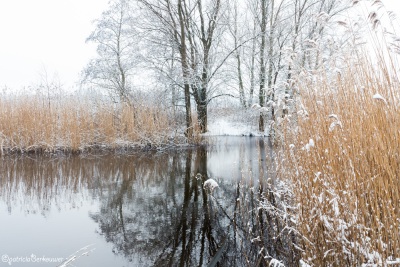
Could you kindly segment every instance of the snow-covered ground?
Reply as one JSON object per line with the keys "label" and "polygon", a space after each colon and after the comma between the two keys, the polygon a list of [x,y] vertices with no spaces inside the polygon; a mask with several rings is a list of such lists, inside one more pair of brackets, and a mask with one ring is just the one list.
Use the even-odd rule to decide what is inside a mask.
{"label": "snow-covered ground", "polygon": [[242,122],[237,122],[228,120],[225,118],[218,118],[211,122],[208,126],[208,132],[203,135],[210,136],[226,135],[233,136],[260,136],[264,133],[258,131],[257,127],[256,127],[252,125],[248,125]]}
{"label": "snow-covered ground", "polygon": [[222,136],[226,135],[233,136],[259,136],[266,135],[268,132],[260,132],[258,129],[258,120],[259,112],[249,109],[248,110],[234,111],[223,114],[224,113],[210,114],[208,125],[208,132],[203,135],[208,136]]}

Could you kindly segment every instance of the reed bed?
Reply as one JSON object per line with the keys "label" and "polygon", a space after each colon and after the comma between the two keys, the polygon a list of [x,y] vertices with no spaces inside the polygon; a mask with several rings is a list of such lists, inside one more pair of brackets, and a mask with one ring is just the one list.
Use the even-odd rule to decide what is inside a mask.
{"label": "reed bed", "polygon": [[395,69],[383,64],[378,65],[363,58],[355,63],[350,61],[343,71],[334,77],[320,74],[317,79],[303,79],[299,85],[302,97],[297,111],[298,127],[295,131],[287,131],[285,148],[282,155],[283,161],[280,167],[280,173],[292,181],[293,189],[298,206],[296,222],[303,262],[311,266],[400,266],[400,95],[398,78]]}
{"label": "reed bed", "polygon": [[157,106],[143,100],[132,105],[120,103],[116,104],[108,100],[95,101],[90,98],[77,95],[60,94],[56,97],[48,97],[44,95],[23,93],[14,95],[4,94],[0,97],[0,153],[25,152],[54,152],[58,151],[71,152],[81,152],[91,149],[150,148],[183,141],[178,139],[175,122],[161,105]]}

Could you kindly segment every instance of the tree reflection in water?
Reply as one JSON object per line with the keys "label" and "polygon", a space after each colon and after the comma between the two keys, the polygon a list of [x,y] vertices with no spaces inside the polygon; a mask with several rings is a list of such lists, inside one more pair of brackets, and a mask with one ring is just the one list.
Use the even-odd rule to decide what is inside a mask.
{"label": "tree reflection in water", "polygon": [[[100,225],[101,233],[107,241],[114,243],[114,253],[123,255],[134,262],[139,262],[144,266],[207,266],[213,259],[217,266],[269,266],[270,260],[274,258],[280,260],[287,266],[295,266],[298,257],[293,244],[295,238],[293,234],[284,230],[287,222],[260,207],[260,201],[263,200],[275,205],[275,196],[267,184],[262,184],[249,186],[244,180],[219,180],[219,188],[211,195],[204,190],[203,183],[208,179],[207,162],[207,152],[205,148],[179,153],[172,153],[140,158],[121,170],[106,187],[101,189],[101,211],[90,216]],[[266,162],[264,153],[260,162]],[[260,174],[264,174],[266,170],[260,169]],[[266,166],[260,164],[261,169]]]}
{"label": "tree reflection in water", "polygon": [[[161,153],[116,156],[47,158],[43,157],[5,157],[0,162],[0,198],[7,204],[10,214],[13,208],[22,204],[25,211],[31,213],[49,214],[54,206],[60,211],[89,202],[99,206],[98,212],[92,212],[88,215],[99,225],[98,233],[113,245],[113,252],[140,266],[206,266],[211,262],[218,266],[269,266],[272,259],[280,260],[287,266],[298,266],[299,253],[295,249],[296,239],[292,231],[290,217],[276,212],[284,209],[283,204],[289,206],[290,197],[284,189],[277,193],[277,188],[282,187],[278,179],[274,165],[273,155],[262,139],[252,148],[244,147],[240,149],[238,158],[247,162],[248,169],[244,170],[243,164],[239,162],[232,168],[241,168],[239,173],[226,168],[226,176],[215,175],[215,168],[211,167],[219,164],[214,152],[203,147],[198,149]],[[212,174],[220,185],[211,195],[204,190],[203,184]],[[222,160],[233,153],[228,146]]]}

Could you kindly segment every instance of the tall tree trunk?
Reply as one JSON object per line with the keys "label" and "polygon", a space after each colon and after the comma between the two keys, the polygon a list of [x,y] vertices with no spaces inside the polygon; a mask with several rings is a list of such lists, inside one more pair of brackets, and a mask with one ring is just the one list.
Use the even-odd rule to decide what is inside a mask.
{"label": "tall tree trunk", "polygon": [[243,108],[246,108],[246,102],[244,88],[242,76],[241,63],[241,61],[240,56],[238,51],[236,55],[237,63],[238,81],[239,91],[240,103]]}
{"label": "tall tree trunk", "polygon": [[184,86],[184,97],[185,101],[186,119],[186,126],[185,135],[189,138],[193,137],[193,132],[191,112],[190,92],[189,75],[190,76],[187,56],[186,39],[185,23],[184,18],[182,4],[182,0],[178,0],[178,10],[180,30],[180,51],[182,70],[183,74]]}
{"label": "tall tree trunk", "polygon": [[202,46],[203,56],[202,61],[201,85],[199,86],[191,87],[197,89],[197,92],[194,92],[195,99],[197,104],[198,120],[201,132],[203,133],[207,132],[207,122],[208,91],[209,80],[210,60],[210,53],[212,46],[214,36],[214,32],[217,26],[217,18],[219,14],[221,1],[220,0],[216,0],[214,9],[212,9],[212,14],[207,14],[210,18],[207,29],[206,28],[202,6],[202,0],[197,0],[197,6],[199,11],[200,25],[200,38]]}
{"label": "tall tree trunk", "polygon": [[[177,97],[178,99],[177,93],[176,86],[174,82],[173,81],[170,85],[171,93],[171,101],[173,116],[175,122],[176,124],[176,120],[177,102]],[[173,77],[173,72],[175,67],[175,63],[174,56],[176,52],[174,47],[172,47],[171,56],[171,64],[169,70],[169,76],[172,77]],[[171,42],[172,44],[172,41]]]}
{"label": "tall tree trunk", "polygon": [[202,134],[203,133],[207,132],[207,103],[207,95],[208,77],[208,73],[207,71],[209,67],[208,56],[208,51],[205,51],[204,60],[204,64],[202,76],[202,81],[201,88],[199,94],[198,109],[197,107],[199,124],[200,128]]}
{"label": "tall tree trunk", "polygon": [[[235,50],[235,56],[237,63],[238,84],[239,88],[239,95],[240,103],[243,108],[246,108],[246,102],[244,88],[243,83],[241,65],[240,50],[239,48]],[[238,47],[238,39],[237,41],[238,35],[238,12],[237,3],[235,0],[234,5],[234,34],[233,32],[234,38],[234,48]]]}
{"label": "tall tree trunk", "polygon": [[[253,38],[252,45],[250,72],[250,89],[248,103],[249,106],[252,106],[253,102],[254,91],[255,83],[255,56],[256,42],[256,38]],[[254,21],[253,29],[253,33],[255,33],[256,29],[256,24]]]}
{"label": "tall tree trunk", "polygon": [[203,101],[201,101],[201,102],[197,104],[197,107],[198,121],[201,132],[203,133],[207,132],[207,123],[208,118],[207,105],[208,104]]}
{"label": "tall tree trunk", "polygon": [[[260,77],[259,98],[259,104],[262,108],[263,107],[265,102],[265,74],[266,70],[265,65],[265,49],[266,43],[265,39],[266,31],[266,18],[267,14],[266,9],[266,1],[268,0],[261,0],[261,20],[260,24],[261,30],[261,35],[260,56]],[[260,113],[259,122],[259,131],[264,132],[265,128],[264,118],[262,113]]]}
{"label": "tall tree trunk", "polygon": [[[273,0],[269,3],[271,4],[270,11],[271,11],[270,16],[269,34],[268,43],[269,46],[268,51],[268,61],[269,59],[268,68],[267,83],[268,93],[267,100],[268,102],[273,101],[275,101],[275,87],[273,83],[273,70],[274,66],[273,62],[274,50],[274,40],[275,26],[276,26],[274,22],[278,15],[277,13],[275,19],[274,18],[274,0]],[[274,105],[271,105],[271,120],[275,122],[275,110]],[[274,130],[271,126],[270,132],[270,136],[273,137],[274,135]]]}

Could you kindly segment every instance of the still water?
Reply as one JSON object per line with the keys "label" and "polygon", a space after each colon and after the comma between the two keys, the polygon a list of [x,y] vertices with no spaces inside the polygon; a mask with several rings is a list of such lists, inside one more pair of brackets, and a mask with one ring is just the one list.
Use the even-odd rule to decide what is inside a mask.
{"label": "still water", "polygon": [[[257,232],[262,223],[258,213],[258,205],[261,195],[257,190],[259,181],[271,176],[270,160],[267,142],[263,138],[226,137],[213,139],[210,147],[185,150],[143,153],[131,155],[73,156],[41,157],[35,156],[3,157],[0,161],[0,266],[182,266],[205,266],[209,264],[217,266],[251,266],[255,262],[260,262],[259,250],[263,245],[257,243]],[[209,178],[215,179],[220,186],[211,193],[203,189],[203,182]]]}

